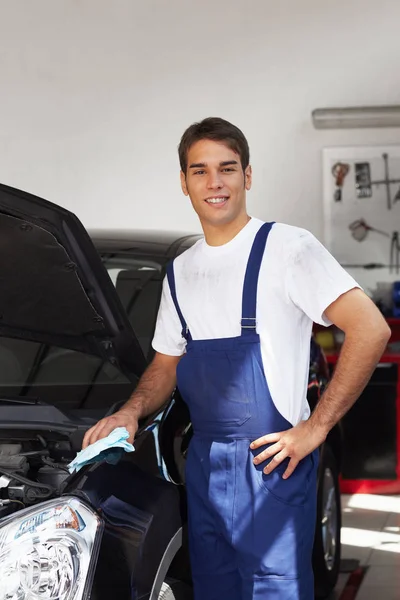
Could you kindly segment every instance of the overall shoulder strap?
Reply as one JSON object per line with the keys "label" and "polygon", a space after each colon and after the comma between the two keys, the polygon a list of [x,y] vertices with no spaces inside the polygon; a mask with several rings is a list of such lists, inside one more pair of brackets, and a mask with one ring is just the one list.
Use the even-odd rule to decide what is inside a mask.
{"label": "overall shoulder strap", "polygon": [[256,331],[256,308],[257,298],[258,278],[267,240],[274,222],[269,223],[264,223],[256,234],[249,257],[244,280],[242,303],[242,318],[241,323],[242,331],[242,335],[250,334]]}
{"label": "overall shoulder strap", "polygon": [[184,318],[182,313],[177,299],[175,279],[173,261],[170,261],[167,266],[167,277],[169,285],[172,298],[178,315],[182,326],[182,337],[188,341],[192,340],[191,339],[191,335],[188,329],[187,324]]}

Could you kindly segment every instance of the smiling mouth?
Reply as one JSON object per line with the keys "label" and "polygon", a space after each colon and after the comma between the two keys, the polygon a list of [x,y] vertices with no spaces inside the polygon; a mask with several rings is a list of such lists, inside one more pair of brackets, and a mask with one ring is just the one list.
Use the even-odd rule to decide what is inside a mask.
{"label": "smiling mouth", "polygon": [[214,197],[208,198],[204,201],[208,204],[216,206],[225,204],[228,200],[228,197],[224,197]]}

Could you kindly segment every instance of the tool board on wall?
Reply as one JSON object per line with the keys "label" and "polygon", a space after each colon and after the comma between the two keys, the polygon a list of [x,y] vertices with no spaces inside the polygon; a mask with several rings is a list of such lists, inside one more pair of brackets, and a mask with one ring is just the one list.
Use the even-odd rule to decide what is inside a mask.
{"label": "tool board on wall", "polygon": [[323,150],[324,235],[324,243],[339,262],[344,266],[364,266],[373,264],[388,267],[399,272],[400,236],[400,145],[382,146],[332,147]]}

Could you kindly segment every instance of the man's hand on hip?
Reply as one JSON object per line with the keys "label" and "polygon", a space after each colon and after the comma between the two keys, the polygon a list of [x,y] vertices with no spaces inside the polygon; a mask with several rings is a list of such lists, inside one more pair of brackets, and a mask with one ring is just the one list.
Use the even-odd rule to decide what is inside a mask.
{"label": "man's hand on hip", "polygon": [[254,464],[257,465],[272,458],[263,470],[267,474],[271,473],[282,461],[289,457],[290,461],[282,478],[287,479],[293,473],[300,461],[321,445],[326,438],[326,434],[318,429],[309,421],[302,421],[297,426],[285,431],[269,434],[261,437],[251,443],[250,448],[253,450],[258,448],[267,444],[271,444],[268,448],[258,454],[254,459]]}
{"label": "man's hand on hip", "polygon": [[83,449],[97,441],[106,437],[117,427],[125,427],[128,431],[130,435],[128,439],[129,443],[133,443],[136,432],[138,428],[138,418],[133,410],[122,409],[111,416],[102,419],[95,425],[86,432],[83,440],[82,449]]}

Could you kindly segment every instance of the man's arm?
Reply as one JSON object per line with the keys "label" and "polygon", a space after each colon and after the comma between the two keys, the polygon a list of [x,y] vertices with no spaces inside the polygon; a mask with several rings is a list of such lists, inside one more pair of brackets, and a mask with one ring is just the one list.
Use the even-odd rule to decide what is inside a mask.
{"label": "man's arm", "polygon": [[326,436],[332,427],[337,423],[356,401],[366,386],[384,351],[391,334],[390,329],[380,312],[369,298],[359,289],[354,289],[346,294],[331,305],[325,312],[329,320],[345,333],[345,338],[332,379],[310,418],[310,422],[313,428]]}
{"label": "man's arm", "polygon": [[154,412],[167,401],[176,385],[176,368],[181,356],[172,356],[156,353],[154,359],[144,373],[131,397],[118,412],[101,420],[94,426],[86,432],[83,442],[83,448],[107,436],[117,427],[126,427],[130,435],[129,440],[132,444],[138,425],[138,420]]}
{"label": "man's arm", "polygon": [[268,449],[258,455],[254,462],[258,464],[273,457],[264,470],[268,474],[287,457],[291,459],[283,476],[285,478],[289,477],[302,459],[322,444],[331,429],[353,405],[367,384],[389,340],[391,331],[379,310],[366,294],[359,289],[353,289],[341,296],[325,310],[326,317],[345,333],[345,338],[336,368],[332,379],[308,421],[303,422],[288,431],[275,433],[261,437],[250,445],[254,449],[266,444],[272,444]]}

